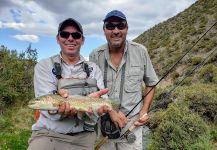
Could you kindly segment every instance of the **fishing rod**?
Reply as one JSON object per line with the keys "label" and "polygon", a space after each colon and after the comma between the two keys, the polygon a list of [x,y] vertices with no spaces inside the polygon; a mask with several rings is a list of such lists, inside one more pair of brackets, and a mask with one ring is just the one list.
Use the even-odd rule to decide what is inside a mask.
{"label": "fishing rod", "polygon": [[[143,96],[145,97],[160,83],[163,79],[167,77],[167,76],[175,67],[190,51],[195,47],[193,46],[196,46],[199,41],[217,24],[217,20],[202,36],[198,39],[195,43],[183,56],[179,58],[177,62],[166,72],[154,86]],[[126,118],[140,103],[141,102],[144,100],[142,99],[127,113]]]}
{"label": "fishing rod", "polygon": [[217,50],[217,46],[202,60],[197,66],[196,66],[191,70],[192,71],[188,73],[184,76],[186,77],[182,77],[184,78],[176,84],[167,94],[168,95],[170,95],[183,81],[188,77],[196,70],[203,65],[204,65],[204,64],[213,53]]}
{"label": "fishing rod", "polygon": [[[193,44],[193,45],[183,56],[179,58],[177,62],[164,74],[156,84],[152,87],[151,88],[144,96],[144,98],[160,83],[163,79],[167,77],[167,76],[175,67],[190,51],[195,47],[193,46],[196,46],[199,41],[217,24],[217,20],[201,37],[194,43],[196,44]],[[130,113],[144,100],[143,98],[127,113],[126,117],[129,116]],[[126,137],[127,135],[125,134],[128,134],[132,131],[129,131],[130,127],[128,130],[123,133],[120,137],[121,138],[123,138],[124,136]],[[140,118],[141,119],[143,116]]]}
{"label": "fishing rod", "polygon": [[[201,69],[199,67],[203,66],[210,56],[217,50],[217,45],[214,49],[213,47],[213,51],[212,49],[211,51],[202,61],[189,72],[185,75],[186,76],[182,78],[182,80],[175,84],[177,85],[173,86],[174,87],[170,89],[169,92],[166,93],[159,97],[162,97],[160,98],[164,100],[165,98],[169,98],[169,97],[174,90],[188,77],[194,73],[197,69]],[[173,101],[171,100],[169,100],[163,103],[164,102],[162,102],[155,106],[154,106],[148,111],[152,112],[150,111],[154,111],[159,107],[158,105],[167,105]]]}
{"label": "fishing rod", "polygon": [[[202,36],[201,36],[192,46],[183,56],[179,58],[177,62],[165,73],[155,85],[151,87],[151,88],[143,97],[131,110],[127,113],[126,117],[129,116],[130,112],[131,114],[132,112],[144,99],[161,81],[165,78],[167,77],[167,76],[175,67],[191,50],[192,52],[192,50],[203,37],[217,24],[217,20]],[[108,139],[107,135],[106,137],[105,137],[95,146],[95,150],[98,150]],[[132,127],[135,125],[132,126],[121,135],[120,138],[123,138],[124,136],[126,137],[127,135],[126,134],[132,133],[130,132],[136,127]],[[143,115],[141,118],[144,117]]]}

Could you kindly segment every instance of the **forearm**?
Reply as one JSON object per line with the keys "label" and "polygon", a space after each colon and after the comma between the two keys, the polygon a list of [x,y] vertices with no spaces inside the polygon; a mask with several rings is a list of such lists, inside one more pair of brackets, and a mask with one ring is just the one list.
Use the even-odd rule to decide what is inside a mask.
{"label": "forearm", "polygon": [[[141,111],[144,113],[148,113],[148,111],[153,99],[155,91],[155,89],[151,89],[154,87],[146,87],[144,91],[144,95],[147,95],[144,97],[144,101],[143,106]],[[149,93],[148,94],[148,95],[145,94]]]}

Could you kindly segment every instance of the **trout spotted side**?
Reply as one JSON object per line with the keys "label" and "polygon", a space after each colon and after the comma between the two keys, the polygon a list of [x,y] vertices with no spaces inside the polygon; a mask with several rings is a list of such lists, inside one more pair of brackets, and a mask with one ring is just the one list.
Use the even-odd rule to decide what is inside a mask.
{"label": "trout spotted side", "polygon": [[79,111],[83,111],[88,112],[90,106],[91,108],[92,106],[93,111],[97,111],[98,108],[105,105],[111,108],[112,109],[116,109],[118,108],[118,104],[111,100],[100,98],[94,98],[86,96],[80,96],[74,95],[76,96],[70,96],[66,98],[61,97],[60,95],[50,94],[48,95],[40,96],[40,97],[33,99],[28,103],[28,107],[32,109],[45,110],[58,110],[59,105],[63,102],[69,102],[70,106],[78,110]]}

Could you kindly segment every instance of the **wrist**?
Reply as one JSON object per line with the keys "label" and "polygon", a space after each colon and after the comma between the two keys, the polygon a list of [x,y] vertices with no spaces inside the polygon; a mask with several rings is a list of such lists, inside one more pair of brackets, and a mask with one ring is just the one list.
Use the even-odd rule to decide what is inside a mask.
{"label": "wrist", "polygon": [[114,110],[111,111],[107,113],[110,115],[113,115],[118,113]]}
{"label": "wrist", "polygon": [[148,115],[148,113],[145,113],[141,116],[144,117]]}

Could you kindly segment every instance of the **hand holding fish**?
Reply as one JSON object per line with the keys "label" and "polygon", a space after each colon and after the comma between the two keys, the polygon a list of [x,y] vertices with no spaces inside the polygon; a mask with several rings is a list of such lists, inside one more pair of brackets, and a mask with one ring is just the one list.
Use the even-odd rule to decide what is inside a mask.
{"label": "hand holding fish", "polygon": [[[58,110],[58,113],[62,116],[73,116],[77,114],[77,110],[74,108],[69,106],[71,105],[67,102],[62,102],[64,103],[60,103]],[[69,95],[67,90],[63,89],[59,89],[57,92],[59,95],[65,98],[69,97],[67,96]]]}
{"label": "hand holding fish", "polygon": [[77,110],[74,108],[69,106],[71,105],[67,102],[62,102],[64,103],[60,103],[58,110],[58,113],[62,116],[73,116],[77,114]]}

